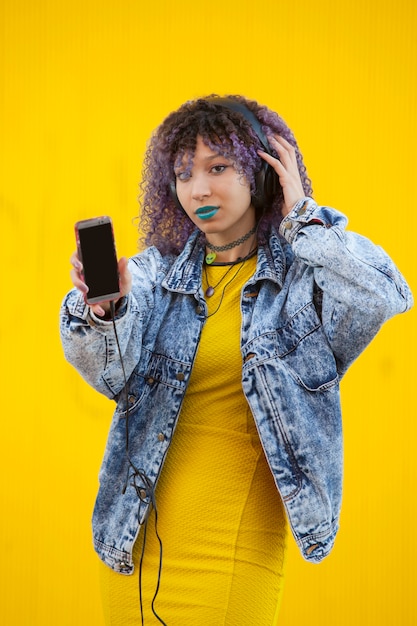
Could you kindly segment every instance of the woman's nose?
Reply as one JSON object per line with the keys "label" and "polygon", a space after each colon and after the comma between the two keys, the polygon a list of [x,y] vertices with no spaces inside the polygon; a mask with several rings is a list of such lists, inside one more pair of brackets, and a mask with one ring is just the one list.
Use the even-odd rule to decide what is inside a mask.
{"label": "woman's nose", "polygon": [[211,187],[209,182],[205,176],[201,175],[202,176],[194,176],[192,179],[192,195],[193,199],[199,200],[200,199],[211,195]]}

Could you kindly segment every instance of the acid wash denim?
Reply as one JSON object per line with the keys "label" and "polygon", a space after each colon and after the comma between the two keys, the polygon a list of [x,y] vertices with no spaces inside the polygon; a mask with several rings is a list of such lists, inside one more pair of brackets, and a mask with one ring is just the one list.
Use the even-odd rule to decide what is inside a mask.
{"label": "acid wash denim", "polygon": [[[332,208],[318,206],[311,198],[303,198],[280,224],[280,233],[272,233],[267,244],[259,247],[256,272],[243,288],[241,298],[241,320],[242,387],[253,414],[268,462],[285,506],[291,529],[303,556],[311,562],[320,562],[331,550],[338,527],[342,490],[342,435],[339,384],[342,376],[388,318],[411,307],[412,297],[409,288],[389,257],[366,238],[345,230],[347,218]],[[152,504],[153,492],[173,436],[208,311],[201,285],[204,245],[200,235],[194,233],[179,256],[163,257],[153,246],[129,260],[134,286],[117,311],[116,324],[128,385],[127,394],[112,323],[96,317],[85,304],[82,295],[73,289],[64,300],[61,312],[61,334],[66,358],[96,390],[117,401],[100,474],[100,485],[93,516],[94,545],[101,559],[116,571],[129,575],[133,571],[132,552],[134,542]],[[131,478],[126,450],[126,401],[129,406],[129,457],[139,472]],[[216,492],[204,494],[215,504]]]}

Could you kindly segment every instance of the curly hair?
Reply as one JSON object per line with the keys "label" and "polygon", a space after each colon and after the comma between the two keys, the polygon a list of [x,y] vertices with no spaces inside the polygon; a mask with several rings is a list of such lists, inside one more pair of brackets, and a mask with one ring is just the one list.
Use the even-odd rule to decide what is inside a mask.
{"label": "curly hair", "polygon": [[[191,233],[197,228],[176,201],[171,191],[171,185],[175,179],[174,170],[185,157],[190,168],[198,136],[214,151],[230,159],[239,174],[243,175],[249,182],[252,195],[256,194],[255,175],[261,169],[263,161],[257,153],[257,149],[264,149],[254,129],[241,113],[215,103],[215,94],[206,98],[187,102],[167,117],[152,135],[145,154],[141,187],[139,230],[142,235],[140,242],[143,246],[156,246],[162,254],[179,254]],[[252,112],[260,122],[262,130],[267,137],[277,133],[294,146],[303,188],[306,195],[312,196],[311,182],[307,175],[303,160],[292,132],[278,114],[252,100],[236,95],[224,97],[242,104]],[[283,200],[283,189],[279,186],[276,196],[270,205],[259,216],[258,238],[262,240],[273,226],[278,226],[282,218],[281,211]],[[273,155],[278,155],[270,150]]]}

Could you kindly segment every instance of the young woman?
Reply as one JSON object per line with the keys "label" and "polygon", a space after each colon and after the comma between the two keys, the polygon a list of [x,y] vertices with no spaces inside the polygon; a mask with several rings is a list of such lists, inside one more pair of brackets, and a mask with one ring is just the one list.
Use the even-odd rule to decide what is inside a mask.
{"label": "young woman", "polygon": [[272,626],[277,623],[282,588],[288,523],[304,557],[317,563],[330,552],[337,532],[341,498],[342,448],[339,384],[344,373],[388,318],[412,306],[410,289],[388,256],[365,238],[346,230],[347,219],[336,210],[316,204],[295,139],[281,118],[267,108],[240,96],[210,97],[185,103],[162,123],[151,138],[145,161],[140,229],[147,249],[130,259],[118,262],[122,296],[113,310],[108,302],[86,306],[81,262],[72,256],[74,289],[66,296],[61,313],[61,331],[66,357],[95,389],[118,401],[100,474],[100,486],[93,517],[94,543],[101,560],[106,623],[114,625],[152,624],[221,626]]}

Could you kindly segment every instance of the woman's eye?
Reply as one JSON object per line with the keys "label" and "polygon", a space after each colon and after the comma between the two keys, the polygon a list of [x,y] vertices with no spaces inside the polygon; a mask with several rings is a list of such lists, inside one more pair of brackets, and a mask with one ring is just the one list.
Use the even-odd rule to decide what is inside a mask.
{"label": "woman's eye", "polygon": [[175,175],[177,179],[183,182],[189,180],[190,176],[190,173],[186,171],[182,172],[177,172]]}
{"label": "woman's eye", "polygon": [[217,164],[219,165],[214,165],[211,170],[214,174],[219,174],[224,172],[228,166],[227,165],[223,165]]}

